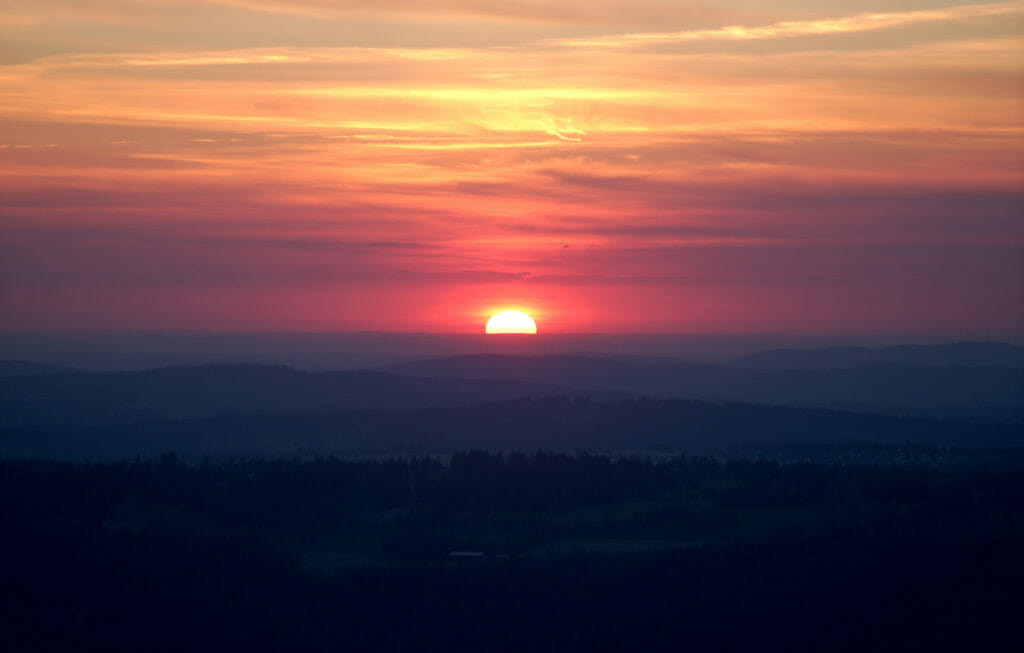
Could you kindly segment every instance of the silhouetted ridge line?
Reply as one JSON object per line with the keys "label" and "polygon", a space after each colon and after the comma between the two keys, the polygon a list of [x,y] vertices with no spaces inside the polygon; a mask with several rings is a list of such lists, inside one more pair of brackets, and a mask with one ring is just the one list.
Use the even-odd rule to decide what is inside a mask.
{"label": "silhouetted ridge line", "polygon": [[819,370],[881,364],[974,367],[1024,367],[1024,348],[1007,343],[969,342],[958,342],[940,345],[902,345],[875,349],[860,347],[835,347],[815,349],[779,349],[762,351],[735,359],[733,363],[745,367],[774,369]]}
{"label": "silhouetted ridge line", "polygon": [[404,410],[432,406],[457,406],[520,397],[585,394],[598,399],[626,397],[625,393],[575,390],[566,386],[505,380],[430,379],[376,370],[308,372],[285,367],[241,364],[161,368],[135,372],[85,372],[10,377],[0,387],[0,424],[4,429],[70,427],[241,414],[320,412],[359,409]]}
{"label": "silhouetted ridge line", "polygon": [[1017,425],[943,420],[914,419],[831,410],[678,400],[643,399],[617,402],[597,402],[582,398],[553,397],[542,399],[515,399],[458,407],[432,407],[406,411],[380,410],[310,413],[242,414],[190,419],[144,421],[87,428],[52,428],[44,431],[8,430],[0,444],[0,453],[6,456],[104,460],[175,451],[198,455],[294,455],[300,452],[330,454],[442,454],[461,449],[590,451],[594,452],[645,451],[708,453],[739,445],[867,443],[900,444],[910,442],[946,446],[983,447],[1024,445],[1024,439]]}
{"label": "silhouetted ridge line", "polygon": [[49,374],[75,372],[79,371],[74,368],[64,366],[50,365],[18,360],[4,360],[0,362],[0,377],[19,376],[26,375]]}
{"label": "silhouetted ridge line", "polygon": [[862,407],[869,409],[947,410],[988,411],[993,416],[1011,416],[1024,411],[1024,369],[1005,367],[963,367],[917,366],[898,364],[871,365],[829,370],[781,370],[682,362],[630,362],[587,356],[516,356],[486,354],[433,359],[387,368],[392,371],[439,378],[478,379],[502,379],[536,383],[545,382],[588,390],[614,390],[663,398],[676,397],[775,404]]}

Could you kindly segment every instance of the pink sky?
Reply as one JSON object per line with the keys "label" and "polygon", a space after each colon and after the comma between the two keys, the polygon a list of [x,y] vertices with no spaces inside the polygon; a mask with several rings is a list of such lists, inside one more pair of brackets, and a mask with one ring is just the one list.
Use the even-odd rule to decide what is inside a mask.
{"label": "pink sky", "polygon": [[594,0],[565,2],[238,0],[16,0],[0,9],[0,329],[124,329],[481,331],[489,314],[508,308],[526,310],[547,332],[816,332],[1024,336],[1024,2],[953,4],[923,0],[805,2],[765,0],[712,3]]}

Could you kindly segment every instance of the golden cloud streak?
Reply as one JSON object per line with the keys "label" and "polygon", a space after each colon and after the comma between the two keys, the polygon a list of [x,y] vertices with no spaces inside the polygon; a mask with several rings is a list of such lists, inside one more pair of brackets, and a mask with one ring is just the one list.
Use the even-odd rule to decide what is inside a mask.
{"label": "golden cloud streak", "polygon": [[629,47],[708,40],[755,40],[789,38],[804,36],[864,32],[906,26],[916,24],[1015,15],[1024,13],[1024,2],[1012,1],[999,3],[957,5],[943,9],[882,13],[866,13],[843,17],[801,21],[785,21],[762,26],[748,26],[736,25],[710,29],[637,33],[604,36],[595,38],[576,38],[549,40],[553,44],[576,47],[601,48]]}

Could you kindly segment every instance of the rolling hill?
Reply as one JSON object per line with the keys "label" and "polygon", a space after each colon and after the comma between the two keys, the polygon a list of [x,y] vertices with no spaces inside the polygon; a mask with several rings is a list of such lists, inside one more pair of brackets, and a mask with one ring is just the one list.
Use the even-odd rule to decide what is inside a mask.
{"label": "rolling hill", "polygon": [[613,399],[631,396],[625,393],[597,391],[578,391],[562,386],[507,380],[428,379],[380,371],[305,372],[285,367],[249,365],[215,365],[207,366],[163,368],[137,372],[86,372],[9,377],[0,386],[0,429],[64,426],[78,427],[241,414],[261,414],[319,412],[366,409],[405,410],[435,406],[460,406],[513,398],[584,394],[596,399]]}
{"label": "rolling hill", "polygon": [[681,362],[633,362],[589,356],[528,356],[470,355],[426,360],[388,368],[393,372],[445,379],[497,379],[562,385],[587,390],[612,390],[662,398],[681,398],[807,406],[837,407],[923,414],[946,412],[1004,417],[1020,414],[1024,407],[1024,369],[1001,367],[951,367],[892,364],[868,365],[832,370],[780,370]]}
{"label": "rolling hill", "polygon": [[766,369],[817,370],[835,369],[869,365],[895,365],[973,367],[1024,367],[1024,348],[1007,343],[971,342],[958,342],[941,345],[903,345],[881,348],[849,347],[838,347],[815,349],[776,349],[759,352],[735,359],[733,364],[743,367]]}

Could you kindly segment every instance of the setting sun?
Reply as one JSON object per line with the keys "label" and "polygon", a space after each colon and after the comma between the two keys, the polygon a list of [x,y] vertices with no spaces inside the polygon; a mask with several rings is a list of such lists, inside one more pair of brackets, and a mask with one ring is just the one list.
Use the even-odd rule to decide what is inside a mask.
{"label": "setting sun", "polygon": [[492,316],[488,321],[485,328],[486,334],[537,334],[537,328],[533,319],[528,315],[520,311],[511,310],[498,313]]}

